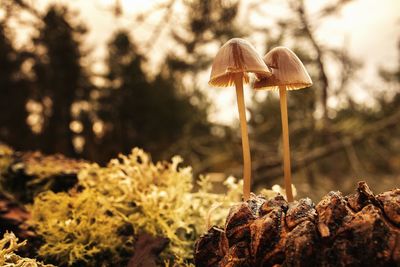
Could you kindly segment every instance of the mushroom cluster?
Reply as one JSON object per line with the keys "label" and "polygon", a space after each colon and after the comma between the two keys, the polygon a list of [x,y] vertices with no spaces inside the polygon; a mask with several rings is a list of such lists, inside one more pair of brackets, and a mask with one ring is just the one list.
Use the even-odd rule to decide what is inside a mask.
{"label": "mushroom cluster", "polygon": [[[205,266],[233,267],[246,266],[400,266],[400,189],[395,189],[375,196],[364,182],[360,182],[356,193],[345,197],[339,192],[330,192],[316,206],[308,197],[294,202],[291,185],[290,154],[286,90],[294,90],[310,87],[313,83],[301,61],[290,49],[283,47],[274,48],[262,59],[247,41],[236,38],[227,42],[219,51],[212,66],[210,85],[217,86],[226,86],[235,85],[236,89],[241,129],[244,164],[244,174],[243,201],[231,208],[223,228],[212,226],[196,243],[194,255],[195,265],[200,267]],[[249,83],[248,72],[255,73],[256,79],[254,89],[279,89],[282,124],[283,158],[286,199],[281,195],[269,199],[251,194],[251,164],[243,92],[243,83]]]}
{"label": "mushroom cluster", "polygon": [[221,47],[214,60],[212,66],[209,84],[218,87],[224,87],[235,85],[241,130],[243,157],[244,166],[243,175],[243,199],[248,201],[251,190],[251,160],[246,118],[243,88],[243,84],[249,83],[249,78],[248,73],[255,73],[257,80],[254,85],[254,89],[279,89],[281,110],[284,168],[284,175],[286,195],[289,202],[293,202],[293,196],[291,184],[290,156],[286,90],[293,90],[308,87],[312,85],[312,81],[300,59],[290,49],[283,47],[278,47],[273,49],[262,59],[251,44],[246,40],[238,38],[233,38],[226,43]]}

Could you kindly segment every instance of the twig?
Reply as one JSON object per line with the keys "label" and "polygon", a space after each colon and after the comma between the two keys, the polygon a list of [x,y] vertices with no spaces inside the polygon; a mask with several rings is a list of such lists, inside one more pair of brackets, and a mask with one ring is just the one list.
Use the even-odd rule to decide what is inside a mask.
{"label": "twig", "polygon": [[150,51],[157,41],[160,36],[162,31],[169,22],[173,14],[172,9],[175,2],[175,0],[170,0],[165,6],[164,15],[160,20],[156,27],[154,28],[152,33],[148,40],[147,41],[145,46],[147,49],[147,51]]}
{"label": "twig", "polygon": [[306,36],[309,40],[316,53],[316,62],[318,66],[319,70],[319,79],[321,83],[322,95],[322,103],[324,111],[324,119],[327,115],[327,103],[328,95],[329,83],[325,69],[325,66],[323,60],[323,52],[319,43],[317,42],[305,11],[304,0],[297,2],[299,3],[296,9],[297,13],[298,11],[299,18],[302,24],[304,32]]}
{"label": "twig", "polygon": [[[328,145],[321,147],[316,148],[311,151],[304,156],[293,160],[292,171],[294,172],[300,169],[305,166],[322,159],[343,149],[350,145],[352,145],[379,133],[384,129],[398,124],[398,122],[400,119],[400,110],[399,110],[389,117],[380,120],[374,123],[355,133],[354,135],[345,137],[342,139],[333,142]],[[266,167],[265,165],[260,165],[256,171],[258,179],[255,179],[254,186],[261,185],[266,178],[275,178],[283,175],[283,171],[281,165],[271,168]]]}

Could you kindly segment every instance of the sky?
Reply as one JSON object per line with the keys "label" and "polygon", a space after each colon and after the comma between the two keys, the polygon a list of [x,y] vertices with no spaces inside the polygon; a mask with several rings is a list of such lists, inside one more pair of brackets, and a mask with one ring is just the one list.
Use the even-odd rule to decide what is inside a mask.
{"label": "sky", "polygon": [[[370,87],[379,88],[375,90],[383,90],[381,86],[382,82],[377,77],[376,72],[377,66],[394,67],[398,64],[399,58],[397,46],[400,40],[400,0],[355,0],[344,7],[339,15],[326,20],[321,24],[315,25],[317,40],[322,43],[341,47],[345,44],[353,56],[364,62],[363,68],[358,74],[361,84],[353,84],[354,98],[360,102],[371,103],[372,96],[365,88]],[[66,4],[79,12],[79,16],[89,27],[89,31],[86,46],[92,49],[94,59],[92,68],[97,72],[101,72],[103,68],[101,61],[105,54],[107,41],[113,31],[121,27],[128,29],[132,32],[134,39],[145,42],[149,35],[149,31],[157,22],[157,13],[153,24],[151,21],[139,29],[132,24],[132,18],[136,15],[152,8],[160,0],[120,0],[124,11],[122,18],[116,19],[110,11],[116,0],[28,0],[40,9],[45,7],[50,3],[58,2]],[[199,79],[199,87],[205,90],[214,103],[210,119],[215,121],[229,124],[237,120],[235,90],[224,90],[209,88],[207,84],[207,74],[204,79]],[[288,1],[276,0],[268,0],[264,7],[272,18],[254,18],[255,22],[268,24],[268,19],[285,15],[285,6]],[[319,9],[330,1],[324,0],[305,0],[307,11],[312,17]],[[151,68],[162,63],[162,56],[155,51],[156,56],[152,57]],[[264,49],[255,40],[251,40],[260,54]],[[152,50],[157,50],[158,46],[166,46],[170,44],[161,42]],[[246,92],[248,102],[252,93],[247,87]],[[253,0],[242,1],[244,6],[253,3]],[[333,106],[335,101],[331,101]]]}

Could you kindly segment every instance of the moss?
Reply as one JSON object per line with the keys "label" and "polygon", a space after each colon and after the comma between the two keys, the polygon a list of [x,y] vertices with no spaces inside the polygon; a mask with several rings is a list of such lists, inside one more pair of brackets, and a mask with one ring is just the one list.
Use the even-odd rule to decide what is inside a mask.
{"label": "moss", "polygon": [[[44,155],[39,152],[27,152],[20,157],[20,161],[25,175],[32,177],[34,178],[29,181],[30,186],[31,185],[43,183],[43,181],[49,180],[53,177],[74,176],[88,163],[82,160],[69,159],[60,154],[52,155]],[[19,167],[15,167],[16,169]]]}
{"label": "moss", "polygon": [[[177,167],[183,160],[179,157],[174,157],[171,162],[159,162],[154,164],[148,155],[141,150],[135,148],[130,155],[126,156],[121,155],[118,159],[111,160],[108,166],[104,168],[94,165],[78,174],[79,184],[86,188],[90,188],[108,196],[110,200],[128,219],[133,225],[134,229],[142,230],[155,235],[161,235],[170,239],[170,244],[164,257],[172,256],[176,259],[187,259],[192,257],[192,247],[195,240],[205,230],[205,224],[210,207],[215,203],[221,203],[227,206],[236,201],[240,200],[241,187],[232,177],[227,196],[211,193],[211,184],[207,177],[201,177],[199,184],[199,190],[193,193],[193,175],[190,167],[181,168]],[[221,222],[226,214],[216,213],[212,220],[216,223]]]}
{"label": "moss", "polygon": [[0,144],[0,194],[7,194],[8,196],[7,189],[7,173],[13,161],[13,159],[14,151],[8,146],[1,143]]}
{"label": "moss", "polygon": [[[232,177],[226,180],[227,193],[224,195],[212,193],[212,184],[206,176],[200,178],[194,191],[194,180],[191,168],[179,166],[183,160],[179,157],[175,157],[169,162],[153,163],[148,155],[139,149],[134,149],[131,154],[113,159],[105,168],[93,163],[78,172],[78,184],[75,191],[68,193],[45,192],[37,196],[31,209],[32,213],[31,223],[45,242],[39,249],[39,255],[54,260],[62,265],[72,265],[82,262],[89,266],[98,266],[105,264],[128,261],[132,251],[135,234],[144,231],[153,235],[167,237],[170,243],[161,255],[160,262],[167,266],[175,264],[190,266],[194,242],[203,233],[207,230],[207,224],[222,224],[231,204],[240,200],[242,184]],[[113,255],[106,259],[101,255]]]}
{"label": "moss", "polygon": [[44,155],[39,152],[15,152],[4,149],[0,146],[0,181],[3,189],[13,194],[16,199],[23,203],[31,203],[34,197],[39,193],[47,190],[60,191],[65,191],[74,186],[77,181],[77,173],[87,165],[87,161],[70,159],[58,154],[56,155]]}
{"label": "moss", "polygon": [[121,236],[119,231],[127,222],[127,218],[118,211],[112,204],[107,197],[90,189],[87,189],[77,194],[59,193],[55,193],[48,191],[38,195],[31,209],[32,219],[31,223],[34,227],[36,232],[44,238],[44,243],[38,250],[39,255],[62,265],[72,265],[75,263],[81,263],[87,266],[96,266],[95,262],[97,257],[101,257],[100,253],[106,255],[112,255],[108,260],[111,262],[121,262],[119,254],[133,240],[133,236]]}
{"label": "moss", "polygon": [[[272,190],[266,189],[265,188],[261,189],[260,194],[264,196],[266,198],[272,198],[279,194],[285,197],[286,200],[286,190],[282,187],[279,185],[276,184],[272,186]],[[298,196],[297,195],[297,190],[294,184],[292,184],[292,192],[294,197]]]}
{"label": "moss", "polygon": [[49,264],[45,264],[34,259],[26,258],[20,256],[15,253],[19,248],[26,245],[26,240],[22,242],[18,243],[18,238],[12,233],[6,232],[0,242],[0,266],[7,267],[55,267]]}
{"label": "moss", "polygon": [[13,160],[13,157],[14,151],[9,147],[0,143],[0,191],[2,191],[2,189],[4,186],[5,179],[5,175],[7,171]]}

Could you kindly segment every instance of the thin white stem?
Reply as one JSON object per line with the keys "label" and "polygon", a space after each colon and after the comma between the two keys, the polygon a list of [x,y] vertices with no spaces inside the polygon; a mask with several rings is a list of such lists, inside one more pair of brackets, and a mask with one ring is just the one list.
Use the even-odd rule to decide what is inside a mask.
{"label": "thin white stem", "polygon": [[294,199],[293,196],[291,184],[292,184],[291,179],[291,173],[290,154],[289,135],[288,118],[287,107],[286,90],[286,86],[279,86],[280,100],[281,115],[282,127],[283,150],[284,170],[284,181],[286,194],[288,202],[293,202]]}
{"label": "thin white stem", "polygon": [[244,99],[243,86],[243,74],[237,74],[235,78],[235,83],[238,107],[240,123],[242,143],[243,157],[244,166],[243,173],[243,177],[244,181],[243,186],[243,196],[245,202],[249,199],[251,190],[251,160],[249,143],[247,127],[246,112]]}

